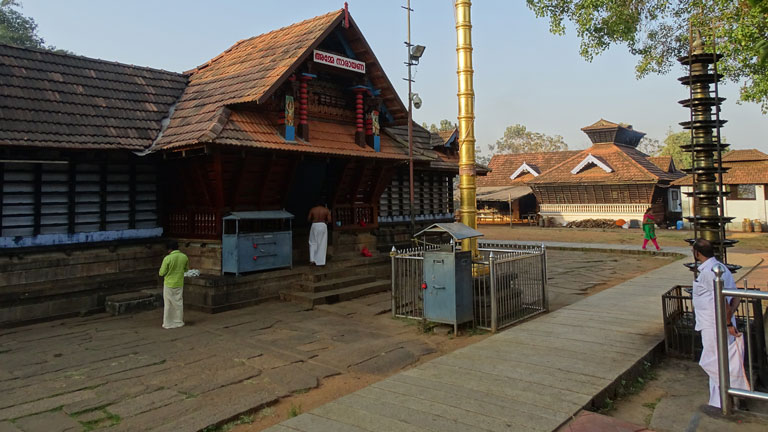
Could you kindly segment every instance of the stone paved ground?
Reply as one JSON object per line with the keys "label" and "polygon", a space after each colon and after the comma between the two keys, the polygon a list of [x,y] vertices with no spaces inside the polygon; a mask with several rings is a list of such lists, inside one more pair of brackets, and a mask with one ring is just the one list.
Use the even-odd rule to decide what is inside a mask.
{"label": "stone paved ground", "polygon": [[[0,431],[66,431],[111,427],[109,431],[193,431],[234,417],[287,396],[314,388],[325,378],[339,374],[358,373],[384,377],[417,362],[423,357],[437,352],[447,335],[422,335],[410,324],[388,318],[389,298],[387,293],[355,301],[308,310],[289,303],[274,302],[215,315],[186,312],[188,326],[171,331],[160,328],[161,310],[113,318],[104,314],[43,323],[1,331],[0,343]],[[573,301],[589,291],[631,276],[622,273],[623,260],[606,254],[550,252],[550,282],[553,294],[563,293],[558,305]],[[639,259],[646,267],[633,263],[632,272],[669,262],[662,258]]]}

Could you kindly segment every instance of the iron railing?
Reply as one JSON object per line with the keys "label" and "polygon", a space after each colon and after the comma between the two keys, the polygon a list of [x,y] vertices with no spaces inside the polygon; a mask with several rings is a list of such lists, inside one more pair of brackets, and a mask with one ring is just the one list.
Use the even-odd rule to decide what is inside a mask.
{"label": "iron railing", "polygon": [[[756,290],[738,289],[724,289],[723,275],[727,269],[721,264],[716,264],[714,270],[716,276],[714,282],[718,367],[721,408],[724,415],[730,415],[733,408],[732,397],[738,397],[768,402],[768,393],[754,390],[759,383],[766,385],[760,363],[766,361],[765,335],[754,332],[754,329],[764,329],[763,301],[768,301],[768,292]],[[728,332],[726,324],[726,297],[733,297],[747,300],[744,305],[739,307],[740,320],[743,324],[743,333],[745,341],[746,368],[751,389],[742,389],[730,387],[730,377],[728,343]],[[755,374],[756,365],[759,373],[757,380]]]}
{"label": "iron railing", "polygon": [[[546,265],[546,250],[543,245],[523,245],[506,242],[481,242],[479,250],[481,256],[473,262],[473,297],[474,325],[479,328],[495,331],[548,310],[548,299],[546,293],[547,270]],[[423,256],[425,248],[419,247],[399,251],[393,248],[391,255],[392,261],[392,315],[398,317],[420,319],[424,317],[422,287],[423,277]],[[425,249],[436,250],[441,246],[433,245]]]}

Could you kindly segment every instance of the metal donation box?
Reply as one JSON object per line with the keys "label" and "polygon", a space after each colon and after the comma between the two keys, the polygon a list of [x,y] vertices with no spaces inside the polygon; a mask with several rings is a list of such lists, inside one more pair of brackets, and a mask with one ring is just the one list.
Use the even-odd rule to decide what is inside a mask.
{"label": "metal donation box", "polygon": [[450,244],[441,246],[439,250],[429,250],[424,252],[423,271],[423,278],[425,285],[424,296],[424,318],[430,321],[451,324],[456,328],[458,324],[473,320],[473,280],[471,251],[458,251],[456,248],[460,240],[482,236],[483,234],[461,223],[436,223],[415,235],[424,236],[426,245],[426,235],[449,235],[452,240]]}
{"label": "metal donation box", "polygon": [[234,212],[222,218],[223,222],[222,247],[222,273],[241,273],[285,267],[292,267],[292,237],[291,222],[294,216],[290,213],[283,210],[277,211],[260,211]]}

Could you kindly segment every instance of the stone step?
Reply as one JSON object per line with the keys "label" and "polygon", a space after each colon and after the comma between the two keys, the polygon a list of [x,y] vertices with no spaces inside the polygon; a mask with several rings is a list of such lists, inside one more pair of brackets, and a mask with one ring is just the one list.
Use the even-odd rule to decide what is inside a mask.
{"label": "stone step", "polygon": [[280,295],[283,300],[290,301],[309,307],[322,304],[331,304],[385,291],[391,289],[391,285],[390,281],[381,279],[362,284],[328,291],[318,292],[281,292]]}
{"label": "stone step", "polygon": [[368,275],[380,277],[388,277],[391,272],[391,266],[387,263],[377,262],[373,262],[340,268],[314,269],[305,275],[304,282],[309,283],[341,278],[353,275]]}
{"label": "stone step", "polygon": [[349,270],[346,277],[337,277],[315,282],[304,283],[300,286],[299,291],[306,292],[312,292],[316,293],[335,290],[347,287],[364,284],[376,280],[376,276],[358,274],[349,276]]}
{"label": "stone step", "polygon": [[154,309],[162,305],[162,290],[159,290],[159,297],[156,289],[148,290],[125,293],[107,296],[105,300],[105,308],[107,312],[114,316],[127,314]]}

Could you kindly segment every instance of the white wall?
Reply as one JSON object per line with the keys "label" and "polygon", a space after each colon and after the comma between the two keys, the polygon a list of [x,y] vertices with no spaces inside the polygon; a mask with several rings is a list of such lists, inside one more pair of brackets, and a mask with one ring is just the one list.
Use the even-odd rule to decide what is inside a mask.
{"label": "white wall", "polygon": [[[725,216],[734,217],[733,222],[727,225],[726,229],[732,231],[742,231],[742,221],[746,218],[752,220],[759,219],[765,228],[768,218],[768,200],[765,199],[765,191],[766,185],[756,185],[756,200],[734,200],[724,199],[724,204]],[[691,216],[692,198],[685,194],[692,192],[692,187],[685,186],[681,188],[683,195],[683,217]],[[690,225],[688,221],[684,220],[686,227]]]}

